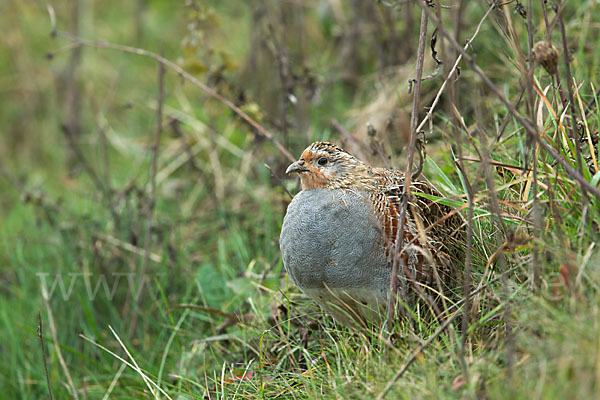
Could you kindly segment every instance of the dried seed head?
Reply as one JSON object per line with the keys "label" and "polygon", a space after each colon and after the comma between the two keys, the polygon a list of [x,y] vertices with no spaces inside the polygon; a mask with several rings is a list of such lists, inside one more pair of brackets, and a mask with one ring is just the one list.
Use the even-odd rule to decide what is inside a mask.
{"label": "dried seed head", "polygon": [[523,19],[526,19],[527,17],[527,10],[520,1],[517,1],[515,7],[515,12],[519,14]]}
{"label": "dried seed head", "polygon": [[559,53],[556,47],[549,41],[543,40],[545,41],[540,41],[535,44],[533,50],[533,54],[536,62],[542,65],[545,70],[551,75],[555,75],[558,71],[558,67]]}

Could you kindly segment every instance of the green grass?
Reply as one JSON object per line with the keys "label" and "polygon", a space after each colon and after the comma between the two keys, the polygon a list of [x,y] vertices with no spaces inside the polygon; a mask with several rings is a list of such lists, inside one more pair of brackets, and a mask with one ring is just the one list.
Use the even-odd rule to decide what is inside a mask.
{"label": "green grass", "polygon": [[[162,137],[158,147],[155,208],[149,217],[152,147],[156,129],[157,65],[152,59],[119,51],[85,46],[74,75],[69,75],[73,43],[61,33],[74,29],[70,4],[52,4],[59,35],[53,39],[46,5],[10,0],[0,7],[5,46],[0,46],[0,288],[0,398],[47,399],[49,382],[54,398],[122,399],[153,398],[375,398],[420,347],[420,351],[386,398],[597,398],[600,392],[599,302],[600,298],[600,200],[582,192],[575,179],[544,151],[537,152],[539,225],[535,228],[532,177],[522,171],[532,147],[522,126],[509,115],[503,135],[496,140],[508,110],[463,62],[455,106],[461,121],[455,122],[448,97],[444,95],[427,130],[425,175],[444,193],[443,203],[456,207],[467,205],[467,182],[454,162],[459,150],[455,132],[461,137],[465,175],[474,189],[472,289],[484,287],[472,300],[465,348],[460,316],[439,332],[446,319],[458,315],[462,293],[448,299],[442,318],[436,320],[425,302],[418,302],[403,319],[392,322],[390,339],[376,330],[355,332],[334,323],[289,282],[279,257],[278,236],[289,197],[264,164],[282,179],[287,162],[274,145],[256,133],[229,109],[172,71],[166,71]],[[358,121],[373,119],[392,120],[383,110],[392,103],[394,112],[410,114],[411,96],[403,89],[413,75],[419,10],[410,6],[413,26],[406,27],[405,6],[366,1],[357,5],[316,0],[308,3],[216,2],[80,2],[80,37],[159,51],[244,110],[296,155],[314,139],[344,140],[329,124],[335,118],[365,144],[364,152],[376,166],[383,162],[368,149],[379,144],[397,168],[404,168],[406,156],[401,127],[378,126],[374,139]],[[513,105],[521,91],[518,52],[527,57],[527,23],[512,11],[513,3],[507,6],[520,46],[510,46],[502,32],[507,24],[497,12],[485,22],[469,53]],[[596,2],[566,2],[563,16],[572,57],[571,70],[584,108],[595,103],[600,65],[600,15]],[[552,145],[563,128],[534,91],[534,108],[528,110],[526,93],[517,110],[538,124]],[[581,126],[582,177],[597,186],[600,176],[592,161],[586,128]],[[461,41],[471,36],[486,9],[466,1]],[[598,160],[599,107],[582,116],[578,100],[574,112],[586,125]],[[283,49],[290,64],[295,104],[283,90],[278,63]],[[440,76],[424,82],[422,107],[428,107],[444,79]],[[559,138],[562,145],[557,150],[571,166],[578,168],[574,141]],[[533,2],[534,43],[546,36],[539,2]],[[80,128],[73,147],[60,127],[75,117]],[[545,95],[555,114],[564,113],[558,90],[550,87]],[[533,79],[542,90],[552,83],[547,73],[537,66]],[[551,35],[561,54],[561,81],[566,82],[559,28]],[[68,101],[74,86],[79,97],[79,117]],[[37,334],[39,313],[42,319],[46,364]],[[443,10],[445,27],[452,27],[451,11]],[[298,190],[295,180],[282,182],[293,194]],[[533,285],[533,265],[539,270],[541,285]],[[494,164],[487,166],[477,161],[487,153]],[[46,301],[43,295],[43,278],[52,293]],[[493,189],[502,215],[496,219]],[[389,61],[394,53],[406,65]],[[144,261],[147,231],[149,260]],[[135,301],[140,283],[142,297]]]}

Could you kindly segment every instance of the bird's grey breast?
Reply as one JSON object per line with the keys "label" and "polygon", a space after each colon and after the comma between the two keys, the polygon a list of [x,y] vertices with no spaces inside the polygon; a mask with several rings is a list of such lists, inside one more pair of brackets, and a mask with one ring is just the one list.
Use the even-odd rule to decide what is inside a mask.
{"label": "bird's grey breast", "polygon": [[346,289],[359,288],[381,292],[389,280],[389,270],[384,248],[384,240],[380,223],[376,217],[366,193],[357,193],[345,190],[314,189],[302,191],[296,195],[289,205],[283,223],[280,239],[280,246],[285,268],[295,284],[303,290],[317,288]]}

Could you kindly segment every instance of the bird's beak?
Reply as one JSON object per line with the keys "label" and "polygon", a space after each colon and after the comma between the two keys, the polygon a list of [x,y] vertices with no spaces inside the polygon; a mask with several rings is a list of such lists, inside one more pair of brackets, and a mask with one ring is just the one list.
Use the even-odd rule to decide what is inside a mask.
{"label": "bird's beak", "polygon": [[286,173],[288,174],[293,173],[299,173],[309,171],[307,170],[309,169],[304,166],[304,160],[300,160],[298,161],[293,163],[286,169]]}

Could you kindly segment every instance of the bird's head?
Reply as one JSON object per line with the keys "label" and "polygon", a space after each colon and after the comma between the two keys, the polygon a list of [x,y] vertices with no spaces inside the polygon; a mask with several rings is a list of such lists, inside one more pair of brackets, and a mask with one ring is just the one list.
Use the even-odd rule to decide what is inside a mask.
{"label": "bird's head", "polygon": [[289,166],[286,171],[287,174],[297,173],[300,178],[303,191],[320,188],[337,189],[342,189],[355,187],[359,189],[365,188],[372,183],[373,179],[370,167],[353,156],[337,145],[327,142],[314,142],[304,150],[300,158]]}

